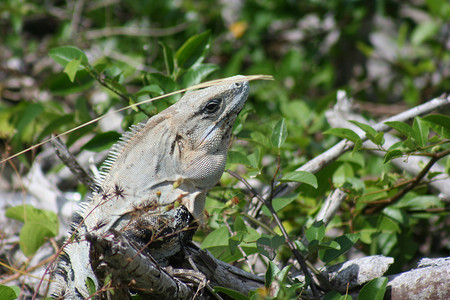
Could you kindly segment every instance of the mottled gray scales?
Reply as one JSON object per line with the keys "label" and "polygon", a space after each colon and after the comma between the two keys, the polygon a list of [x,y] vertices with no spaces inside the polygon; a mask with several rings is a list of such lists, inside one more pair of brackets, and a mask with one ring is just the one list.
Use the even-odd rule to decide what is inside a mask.
{"label": "mottled gray scales", "polygon": [[[214,186],[220,178],[224,170],[232,127],[248,96],[249,86],[242,76],[231,77],[242,82],[226,83],[188,93],[175,104],[143,123],[132,127],[111,150],[108,158],[101,169],[101,177],[96,183],[92,198],[74,220],[71,233],[78,238],[69,239],[64,249],[54,278],[53,295],[69,299],[83,299],[90,296],[85,283],[89,277],[99,290],[102,286],[105,276],[112,275],[114,286],[128,294],[127,290],[138,276],[128,262],[121,259],[121,253],[139,253],[140,259],[147,259],[161,266],[169,265],[176,259],[184,259],[182,247],[191,240],[198,222],[202,219],[206,192]],[[110,253],[108,245],[116,240],[121,242],[116,248],[123,252],[117,253]],[[97,297],[103,297],[106,292],[99,292]]]}

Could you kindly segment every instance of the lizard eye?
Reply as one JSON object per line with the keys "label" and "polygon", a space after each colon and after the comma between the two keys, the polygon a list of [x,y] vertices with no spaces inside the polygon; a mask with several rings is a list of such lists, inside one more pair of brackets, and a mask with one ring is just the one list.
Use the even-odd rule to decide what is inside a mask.
{"label": "lizard eye", "polygon": [[209,114],[214,113],[220,108],[222,100],[220,99],[212,99],[214,100],[210,100],[204,107],[203,110],[204,112]]}

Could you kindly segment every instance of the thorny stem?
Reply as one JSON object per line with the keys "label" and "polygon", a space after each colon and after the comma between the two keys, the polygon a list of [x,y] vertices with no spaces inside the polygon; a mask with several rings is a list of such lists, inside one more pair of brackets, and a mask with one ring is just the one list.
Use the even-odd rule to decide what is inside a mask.
{"label": "thorny stem", "polygon": [[379,212],[386,207],[391,204],[396,202],[401,199],[404,195],[416,187],[427,173],[428,173],[432,166],[440,159],[450,154],[450,149],[447,150],[440,153],[436,153],[422,170],[407,186],[392,197],[388,199],[384,199],[381,201],[377,201],[371,202],[369,206],[366,207],[363,211],[364,214],[374,214]]}
{"label": "thorny stem", "polygon": [[259,194],[246,180],[236,173],[230,170],[227,170],[228,173],[242,182],[252,193],[252,194],[268,208],[281,231],[285,239],[287,245],[299,263],[303,273],[304,273],[306,279],[309,280],[309,284],[312,292],[315,298],[320,299],[319,293],[317,289],[313,279],[308,270],[307,266],[303,257],[297,249],[287,233],[282,223],[277,214],[273,208],[271,201],[268,201],[262,198]]}

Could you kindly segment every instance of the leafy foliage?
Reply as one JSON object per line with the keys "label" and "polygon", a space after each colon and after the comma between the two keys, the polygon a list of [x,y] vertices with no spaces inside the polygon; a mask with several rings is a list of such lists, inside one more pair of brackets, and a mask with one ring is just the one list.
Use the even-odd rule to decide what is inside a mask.
{"label": "leafy foliage", "polygon": [[[448,205],[425,185],[450,174],[450,119],[444,112],[418,117],[410,122],[394,121],[385,123],[398,138],[398,142],[386,147],[386,133],[375,130],[374,126],[350,119],[363,133],[346,128],[330,128],[325,115],[326,109],[333,104],[337,90],[343,89],[357,101],[366,116],[383,119],[388,115],[395,114],[398,106],[405,110],[448,91],[450,60],[447,42],[449,36],[450,4],[444,0],[431,0],[406,3],[395,1],[343,1],[245,1],[237,8],[224,4],[218,11],[215,2],[186,0],[180,1],[126,1],[106,3],[92,2],[74,14],[73,3],[5,0],[0,6],[3,12],[0,17],[4,42],[0,49],[2,64],[1,76],[0,129],[2,158],[39,143],[53,134],[66,133],[65,142],[78,157],[95,152],[102,156],[128,127],[156,114],[178,100],[180,93],[154,102],[148,100],[210,79],[242,74],[272,74],[276,79],[272,82],[252,82],[250,98],[234,127],[235,142],[229,152],[227,167],[231,172],[224,174],[220,185],[208,194],[206,227],[196,233],[195,240],[223,261],[240,263],[255,255],[266,269],[257,271],[266,274],[266,287],[250,295],[240,295],[222,288],[215,289],[238,299],[291,299],[306,285],[290,277],[297,271],[288,260],[293,256],[274,217],[275,211],[298,250],[318,267],[346,260],[348,252],[359,252],[368,255],[381,254],[394,257],[395,263],[390,272],[405,270],[419,257],[448,255],[450,247],[442,242],[442,232],[448,232]],[[28,205],[9,207],[5,216],[25,223],[20,232],[20,249],[28,256],[35,254],[48,239],[58,235],[58,221],[55,215]],[[353,143],[352,151],[344,154],[314,174],[297,169],[342,139]],[[12,177],[24,175],[48,144],[2,165],[2,173],[13,190]],[[346,192],[347,197],[328,224],[315,219],[325,199],[335,188]],[[430,165],[441,165],[440,172],[426,172],[421,176],[408,174],[394,165],[395,160],[406,161],[412,157],[430,158],[417,166],[424,171]],[[386,278],[378,278],[362,287],[360,297],[381,298],[386,288]],[[271,193],[285,183],[300,184],[292,193],[277,198]],[[247,181],[266,202],[258,204],[241,185]],[[12,288],[0,286],[5,299],[14,299],[18,293]],[[71,191],[86,191],[72,180],[62,188]],[[91,123],[74,131],[69,130],[106,115],[111,119]],[[330,291],[324,299],[344,299],[340,293]],[[45,171],[52,175],[60,168],[54,161]],[[365,148],[364,140],[372,141],[376,149]],[[241,266],[248,271],[256,266],[249,263]],[[375,155],[370,150],[379,150],[384,156]],[[232,177],[233,171],[242,178]]]}

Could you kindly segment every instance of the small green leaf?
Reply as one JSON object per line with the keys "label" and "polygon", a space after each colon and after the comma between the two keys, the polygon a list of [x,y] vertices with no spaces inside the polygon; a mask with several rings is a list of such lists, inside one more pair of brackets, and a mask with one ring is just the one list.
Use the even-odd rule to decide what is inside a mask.
{"label": "small green leaf", "polygon": [[173,51],[167,44],[161,41],[159,43],[163,48],[164,60],[168,75],[172,75],[174,71],[175,61]]}
{"label": "small green leaf", "polygon": [[248,166],[252,165],[251,164],[247,156],[244,154],[240,152],[234,151],[228,151],[228,155],[227,162],[229,164],[242,164]]}
{"label": "small green leaf", "polygon": [[317,189],[318,185],[317,179],[315,175],[309,172],[303,171],[294,171],[284,175],[281,179],[278,180],[281,182],[299,182],[307,184]]}
{"label": "small green leaf", "polygon": [[228,245],[230,250],[231,255],[234,255],[238,246],[242,241],[243,239],[243,235],[241,234],[237,234],[237,235],[230,237],[228,241]]}
{"label": "small green leaf", "polygon": [[421,44],[428,39],[436,35],[439,29],[439,25],[436,21],[431,20],[429,21],[420,22],[413,31],[411,35],[411,41],[414,46],[417,46]]}
{"label": "small green leaf", "polygon": [[325,234],[325,227],[323,222],[321,221],[317,222],[316,222],[309,227],[306,232],[306,237],[309,242],[316,240],[320,242],[323,238]]}
{"label": "small green leaf", "polygon": [[[272,206],[276,213],[277,212],[279,211],[291,203],[297,198],[297,194],[293,194],[289,195],[275,198],[272,200]],[[264,205],[262,209],[262,212],[267,216],[272,216],[272,215],[269,209]]]}
{"label": "small green leaf", "polygon": [[32,124],[40,114],[44,111],[44,106],[40,103],[33,103],[26,105],[26,108],[22,111],[20,113],[18,120],[15,124],[15,128],[16,132],[14,138],[15,139],[19,139],[22,135],[26,128]]}
{"label": "small green leaf", "polygon": [[207,31],[200,34],[194,36],[188,39],[180,48],[176,53],[175,57],[178,67],[181,68],[188,69],[197,62],[202,60],[204,55],[206,51],[209,47],[209,43],[210,31]]}
{"label": "small green leaf", "polygon": [[64,47],[60,47],[52,49],[49,52],[50,57],[56,61],[56,62],[64,67],[66,67],[71,61],[75,60],[79,60],[80,62],[79,67],[78,65],[79,70],[89,67],[89,65],[87,57],[83,52],[83,51],[78,48],[71,46],[62,46]]}
{"label": "small green leaf", "polygon": [[1,285],[0,286],[0,299],[5,300],[11,300],[16,299],[19,297],[20,293],[20,287],[16,286],[10,286],[12,287]]}
{"label": "small green leaf", "polygon": [[325,296],[321,299],[324,300],[352,300],[352,297],[349,295],[342,295],[335,291],[331,291],[324,295]]}
{"label": "small green leaf", "polygon": [[318,247],[319,250],[326,249],[341,250],[341,245],[335,241],[328,241],[319,244]]}
{"label": "small green leaf", "polygon": [[247,227],[242,217],[241,216],[237,216],[234,221],[234,231],[237,232],[241,232],[248,233]]}
{"label": "small green leaf", "polygon": [[53,236],[57,235],[59,230],[59,223],[58,216],[54,212],[46,210],[36,208],[31,205],[26,204],[8,208],[5,213],[6,217],[20,221],[25,223],[30,222],[39,223],[46,226],[49,231],[52,232]]}
{"label": "small green leaf", "polygon": [[383,163],[385,164],[389,163],[392,159],[396,158],[401,157],[403,156],[403,152],[400,150],[394,149],[389,151],[385,154]]}
{"label": "small green leaf", "polygon": [[32,222],[26,222],[22,228],[19,235],[20,239],[19,244],[22,251],[26,256],[30,256],[34,255],[39,248],[45,243],[46,238],[50,237],[54,237],[55,235],[49,228],[41,223],[30,221]]}
{"label": "small green leaf", "polygon": [[303,253],[307,253],[308,249],[307,246],[300,241],[299,240],[295,240],[294,243],[296,245],[297,249]]}
{"label": "small green leaf", "polygon": [[148,94],[153,95],[158,95],[156,96],[163,95],[164,93],[164,92],[161,88],[161,87],[155,84],[153,84],[145,86],[136,93],[137,96],[146,95]]}
{"label": "small green leaf", "polygon": [[429,131],[429,127],[428,127],[426,122],[422,121],[421,117],[416,117],[413,123],[414,139],[420,147],[425,147],[427,143],[428,139]]}
{"label": "small green leaf", "polygon": [[85,283],[87,288],[90,295],[94,295],[97,291],[94,280],[90,277],[87,277]]}
{"label": "small green leaf", "polygon": [[367,138],[377,145],[381,145],[384,144],[384,132],[378,132],[369,125],[355,121],[351,120],[353,121],[348,121],[354,124],[360,128],[364,131]]}
{"label": "small green leaf", "polygon": [[88,150],[91,151],[98,152],[109,149],[119,140],[120,136],[120,134],[114,131],[110,131],[108,132],[100,133],[95,136],[81,148],[84,150]]}
{"label": "small green leaf", "polygon": [[277,148],[281,148],[281,147],[285,141],[288,135],[286,122],[284,118],[277,122],[272,132],[271,138],[271,142],[272,146]]}
{"label": "small green leaf", "polygon": [[228,240],[230,236],[228,229],[224,226],[223,226],[209,233],[203,241],[200,248],[204,249],[219,246],[228,246]]}
{"label": "small green leaf", "polygon": [[325,134],[329,134],[337,136],[341,138],[346,139],[355,143],[358,141],[361,141],[360,137],[353,131],[349,129],[345,128],[330,128],[323,133]]}
{"label": "small green leaf", "polygon": [[186,88],[200,83],[210,74],[220,68],[216,65],[212,64],[202,64],[200,65],[191,67],[190,69],[186,71],[182,78],[182,86]]}
{"label": "small green leaf", "polygon": [[411,127],[407,124],[403,122],[395,121],[391,121],[389,122],[385,122],[385,124],[401,133],[402,134],[406,137],[412,137],[413,135],[413,131]]}
{"label": "small green leaf", "polygon": [[242,294],[234,290],[218,286],[216,286],[213,288],[215,292],[220,292],[225,294],[229,296],[233,299],[238,300],[247,300],[251,299]]}
{"label": "small green leaf", "polygon": [[283,236],[276,235],[272,237],[268,236],[264,236],[259,238],[256,243],[258,251],[261,254],[272,260],[274,259],[276,255],[276,251],[279,247],[285,243],[285,240]]}
{"label": "small green leaf", "polygon": [[350,250],[353,246],[359,239],[359,234],[345,234],[334,239],[334,241],[338,243],[341,247],[340,251],[335,249],[319,250],[319,256],[322,261],[326,263],[330,262]]}
{"label": "small green leaf", "polygon": [[268,288],[269,288],[271,284],[275,279],[276,281],[276,276],[280,271],[278,267],[274,262],[270,261],[269,260],[269,265],[266,271],[265,276],[265,287]]}
{"label": "small green leaf", "polygon": [[384,132],[378,132],[372,140],[371,138],[372,142],[373,142],[377,145],[383,145],[385,141],[384,136]]}
{"label": "small green leaf", "polygon": [[360,128],[366,133],[369,133],[373,135],[374,137],[377,133],[377,131],[371,127],[372,126],[353,120],[348,121],[354,124]]}
{"label": "small green leaf", "polygon": [[422,121],[426,122],[436,133],[445,138],[450,139],[450,117],[445,115],[439,115],[435,114],[437,115],[429,115],[422,118]]}
{"label": "small green leaf", "polygon": [[81,62],[81,60],[79,59],[73,59],[67,64],[64,70],[64,71],[68,76],[71,82],[74,82],[75,77]]}
{"label": "small green leaf", "polygon": [[359,300],[371,299],[372,300],[382,300],[384,297],[388,281],[389,280],[385,277],[379,277],[381,278],[376,278],[370,281],[366,284],[364,286],[361,290],[357,298]]}

